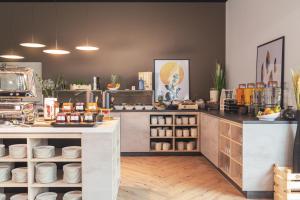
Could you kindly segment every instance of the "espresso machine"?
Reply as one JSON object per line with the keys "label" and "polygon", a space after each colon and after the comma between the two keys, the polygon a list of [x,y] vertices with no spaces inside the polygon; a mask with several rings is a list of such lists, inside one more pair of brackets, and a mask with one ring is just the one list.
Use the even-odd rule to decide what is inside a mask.
{"label": "espresso machine", "polygon": [[33,69],[25,67],[21,67],[13,66],[2,65],[0,68],[0,118],[1,122],[9,121],[15,124],[23,123],[24,124],[30,124],[34,123],[34,102],[28,101],[23,101],[24,98],[28,99],[28,97],[37,97],[36,89],[35,76]]}

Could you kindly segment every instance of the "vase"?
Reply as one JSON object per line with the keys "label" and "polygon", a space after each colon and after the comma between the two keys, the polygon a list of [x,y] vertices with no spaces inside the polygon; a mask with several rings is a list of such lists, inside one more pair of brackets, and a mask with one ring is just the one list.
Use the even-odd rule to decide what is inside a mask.
{"label": "vase", "polygon": [[284,119],[289,121],[297,119],[296,118],[296,110],[293,110],[293,106],[288,106],[288,108],[284,110],[284,111],[282,115],[282,116]]}
{"label": "vase", "polygon": [[300,110],[297,110],[296,114],[297,126],[296,134],[294,142],[293,157],[293,172],[296,173],[300,173]]}

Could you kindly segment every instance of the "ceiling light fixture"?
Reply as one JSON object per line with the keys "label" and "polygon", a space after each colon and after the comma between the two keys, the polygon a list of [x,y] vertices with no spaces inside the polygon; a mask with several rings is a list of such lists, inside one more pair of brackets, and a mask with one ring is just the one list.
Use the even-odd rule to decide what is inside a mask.
{"label": "ceiling light fixture", "polygon": [[32,28],[31,26],[32,34],[31,41],[29,42],[20,43],[20,46],[32,48],[42,48],[46,46],[46,45],[40,43],[36,43],[34,40],[34,5],[32,5],[31,21],[31,24]]}
{"label": "ceiling light fixture", "polygon": [[0,55],[1,58],[10,59],[19,60],[20,59],[24,59],[24,57],[19,55],[13,54],[7,54],[3,55]]}

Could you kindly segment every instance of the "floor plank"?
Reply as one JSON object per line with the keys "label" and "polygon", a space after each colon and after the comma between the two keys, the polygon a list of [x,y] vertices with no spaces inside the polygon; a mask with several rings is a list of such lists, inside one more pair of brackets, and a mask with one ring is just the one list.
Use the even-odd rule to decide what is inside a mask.
{"label": "floor plank", "polygon": [[121,174],[121,184],[119,192],[118,200],[203,200],[243,200],[245,199],[239,191],[234,187],[203,157],[186,157],[162,156],[160,157],[122,157],[121,162],[122,169]]}

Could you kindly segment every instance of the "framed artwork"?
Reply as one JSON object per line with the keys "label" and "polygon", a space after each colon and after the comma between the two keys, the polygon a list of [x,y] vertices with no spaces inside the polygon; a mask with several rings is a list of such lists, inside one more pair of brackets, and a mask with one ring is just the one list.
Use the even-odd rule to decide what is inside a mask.
{"label": "framed artwork", "polygon": [[158,59],[154,59],[154,66],[155,98],[156,101],[161,98],[165,101],[180,100],[184,100],[189,99],[189,60],[176,60]]}
{"label": "framed artwork", "polygon": [[263,82],[267,85],[269,81],[277,81],[279,87],[281,87],[282,91],[282,96],[281,101],[283,102],[284,80],[284,52],[285,38],[281,37],[261,45],[257,47],[257,53],[256,74],[256,82]]}

